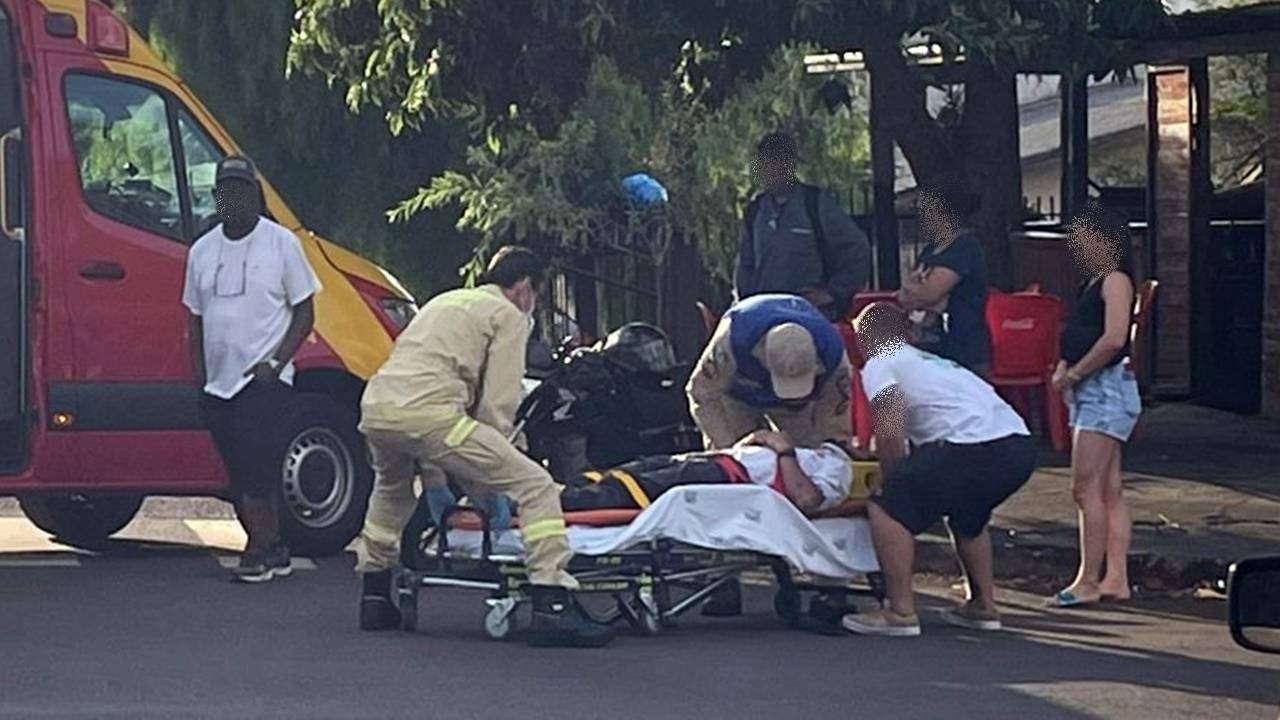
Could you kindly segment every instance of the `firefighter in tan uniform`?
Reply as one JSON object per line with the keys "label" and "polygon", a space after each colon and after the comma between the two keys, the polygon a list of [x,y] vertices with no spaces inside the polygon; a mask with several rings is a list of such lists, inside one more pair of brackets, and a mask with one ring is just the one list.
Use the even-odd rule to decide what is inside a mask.
{"label": "firefighter in tan uniform", "polygon": [[525,353],[531,325],[530,317],[546,265],[528,249],[506,246],[495,255],[477,288],[450,291],[434,297],[400,335],[388,361],[370,381],[363,397],[361,430],[369,442],[376,478],[358,548],[357,570],[363,577],[360,623],[363,630],[396,627],[399,614],[391,597],[391,572],[398,563],[400,534],[416,506],[412,480],[419,471],[424,487],[443,484],[447,474],[473,493],[496,492],[512,498],[518,509],[535,613],[529,642],[539,645],[603,645],[612,638],[612,630],[591,621],[568,595],[578,584],[565,568],[571,557],[556,484],[547,472],[508,441],[521,395]]}
{"label": "firefighter in tan uniform", "polygon": [[852,371],[840,335],[833,325],[808,301],[792,295],[770,294],[754,296],[733,306],[725,314],[697,364],[687,387],[692,415],[712,449],[726,449],[752,432],[772,425],[786,433],[801,447],[817,447],[830,440],[848,446],[852,432],[849,408]]}

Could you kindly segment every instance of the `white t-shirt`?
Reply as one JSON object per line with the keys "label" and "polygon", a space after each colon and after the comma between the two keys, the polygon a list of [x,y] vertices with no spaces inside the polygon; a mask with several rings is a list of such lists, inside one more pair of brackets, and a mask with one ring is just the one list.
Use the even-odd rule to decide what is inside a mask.
{"label": "white t-shirt", "polygon": [[[853,477],[852,462],[848,455],[836,447],[825,445],[815,449],[796,448],[796,459],[802,470],[819,491],[824,499],[819,509],[824,509],[840,502],[848,496],[851,489]],[[760,446],[736,446],[722,452],[734,458],[745,469],[753,484],[772,486],[777,478],[778,460],[776,453],[768,448]]]}
{"label": "white t-shirt", "polygon": [[[229,400],[252,380],[244,372],[271,357],[283,340],[293,315],[293,308],[319,291],[321,287],[294,233],[263,217],[252,232],[243,238],[233,241],[227,238],[220,223],[196,241],[188,255],[183,301],[190,311],[203,320],[204,355],[207,377],[205,392]],[[280,379],[292,383],[293,366],[290,362],[281,370]]]}
{"label": "white t-shirt", "polygon": [[944,441],[956,444],[977,444],[1015,435],[1029,435],[1025,422],[984,380],[952,361],[904,344],[895,351],[871,357],[861,372],[866,397],[873,399],[888,388],[896,385],[905,397],[907,408],[906,437],[915,444]]}

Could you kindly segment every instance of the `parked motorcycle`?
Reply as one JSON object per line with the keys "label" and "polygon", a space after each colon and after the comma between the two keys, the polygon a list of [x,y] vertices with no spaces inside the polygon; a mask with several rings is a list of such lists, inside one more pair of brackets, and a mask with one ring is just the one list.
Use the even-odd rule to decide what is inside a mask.
{"label": "parked motorcycle", "polygon": [[611,333],[604,341],[590,348],[574,348],[564,345],[551,352],[531,346],[527,384],[530,391],[516,414],[517,427],[527,438],[529,455],[547,463],[554,477],[562,481],[588,467],[601,468],[613,467],[643,455],[675,453],[701,449],[702,439],[690,415],[684,390],[693,365],[676,363],[669,339],[657,327],[633,322]]}

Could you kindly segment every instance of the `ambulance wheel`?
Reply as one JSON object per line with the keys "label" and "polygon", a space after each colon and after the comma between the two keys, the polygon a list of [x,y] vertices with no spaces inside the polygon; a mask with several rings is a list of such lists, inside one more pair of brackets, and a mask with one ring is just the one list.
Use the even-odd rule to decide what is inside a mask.
{"label": "ambulance wheel", "polygon": [[517,614],[515,610],[499,606],[495,606],[489,609],[484,618],[484,629],[488,637],[493,640],[500,641],[508,639],[518,628]]}
{"label": "ambulance wheel", "polygon": [[18,497],[19,506],[28,519],[40,529],[71,544],[91,546],[99,544],[129,524],[139,510],[143,500],[142,495],[91,494],[68,493],[60,494],[25,495]]}
{"label": "ambulance wheel", "polygon": [[283,538],[295,554],[306,556],[328,556],[342,551],[359,532],[363,524],[373,480],[364,441],[356,427],[356,415],[331,398],[322,394],[299,392],[294,395],[282,410],[278,425],[283,439],[279,452],[281,495],[280,525]]}
{"label": "ambulance wheel", "polygon": [[794,589],[779,589],[775,595],[774,602],[774,608],[777,615],[790,627],[796,627],[801,623],[802,609],[802,600],[800,592]]}

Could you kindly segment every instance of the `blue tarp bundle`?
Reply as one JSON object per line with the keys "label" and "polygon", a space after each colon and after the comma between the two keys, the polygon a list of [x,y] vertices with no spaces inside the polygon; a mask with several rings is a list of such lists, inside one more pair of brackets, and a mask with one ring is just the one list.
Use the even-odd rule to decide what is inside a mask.
{"label": "blue tarp bundle", "polygon": [[646,173],[635,173],[622,179],[622,186],[628,197],[634,205],[640,208],[645,208],[668,201],[668,192],[656,179]]}

